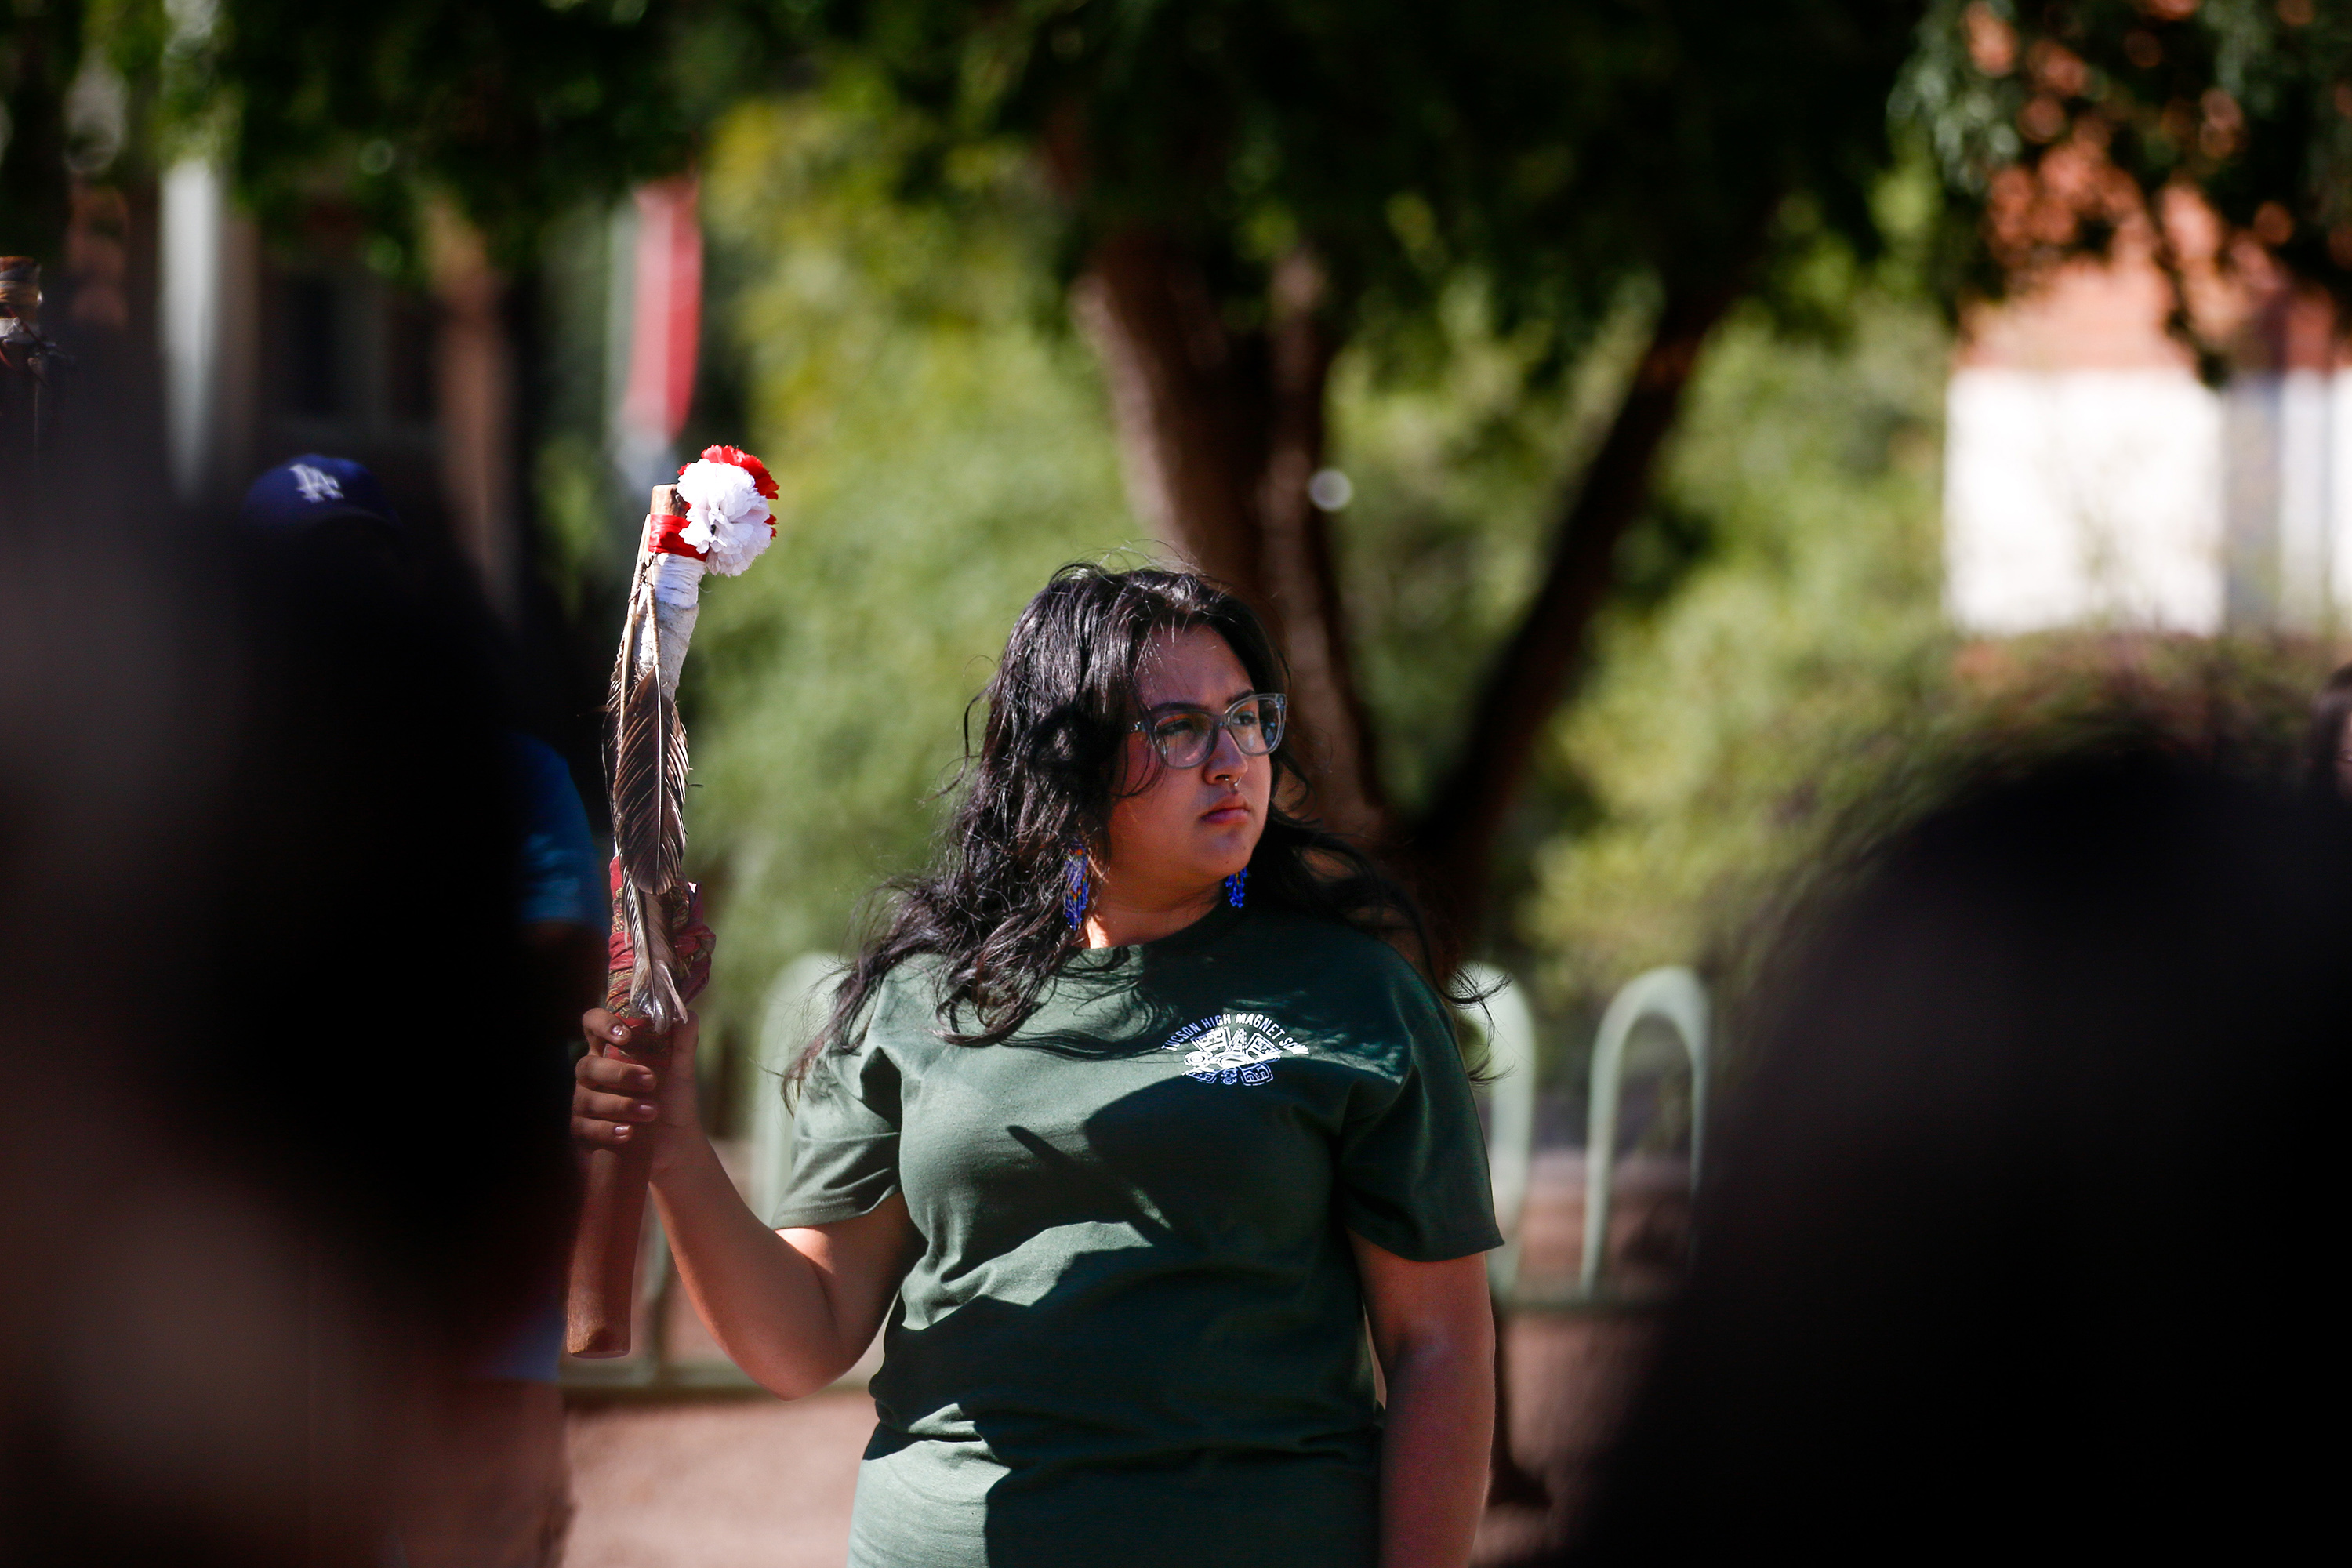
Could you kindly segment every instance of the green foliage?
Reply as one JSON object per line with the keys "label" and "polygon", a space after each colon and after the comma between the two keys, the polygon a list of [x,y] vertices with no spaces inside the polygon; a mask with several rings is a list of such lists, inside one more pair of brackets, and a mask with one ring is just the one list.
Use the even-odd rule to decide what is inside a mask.
{"label": "green foliage", "polygon": [[[691,674],[700,799],[696,855],[721,900],[731,951],[718,1006],[743,1021],[768,973],[795,952],[842,944],[853,901],[880,878],[915,865],[932,820],[920,803],[950,774],[956,719],[1018,606],[1054,563],[1130,543],[1093,370],[1060,328],[1042,263],[1058,219],[1017,143],[968,142],[951,163],[926,168],[935,144],[897,113],[884,84],[843,74],[825,95],[748,107],[718,140],[706,180],[715,262],[746,279],[726,317],[747,361],[751,441],[777,468],[788,521],[777,565],[711,592]],[[1335,459],[1356,481],[1339,541],[1369,698],[1391,741],[1381,759],[1402,803],[1422,797],[1459,743],[1465,698],[1523,605],[1563,482],[1597,442],[1642,337],[1653,297],[1637,287],[1621,296],[1574,376],[1530,395],[1529,381],[1557,340],[1538,322],[1498,335],[1490,300],[1466,280],[1453,286],[1422,349],[1357,350],[1344,358],[1334,385]],[[1738,507],[1701,486],[1672,488],[1627,542],[1628,626],[1675,614],[1679,584],[1730,552],[1749,569],[1780,561],[1788,531],[1769,474]],[[1822,423],[1839,432],[1816,467],[1833,471],[1846,447],[1874,474],[1893,442],[1916,467],[1939,396],[1943,346],[1925,311],[1888,307],[1908,335],[1879,353],[1923,384],[1852,392]],[[1751,398],[1779,411],[1759,451],[1807,429],[1814,400],[1850,379],[1831,350],[1778,345],[1740,363],[1811,354],[1811,379],[1792,386],[1748,378],[1700,403],[1730,427]],[[1572,767],[1549,766],[1522,848],[1558,842],[1593,822],[1592,791]],[[1911,474],[1898,534],[1916,546],[1933,487]],[[912,205],[887,198],[920,180],[938,200]]]}
{"label": "green foliage", "polygon": [[709,0],[395,0],[359,6],[309,5],[291,0],[106,0],[90,7],[89,33],[150,104],[165,142],[216,142],[227,155],[245,195],[268,221],[290,225],[322,194],[356,206],[381,266],[415,268],[419,216],[425,202],[445,197],[489,238],[500,259],[517,265],[531,256],[550,224],[580,198],[608,195],[688,165],[708,123],[740,93],[761,85],[785,52],[769,7]]}
{"label": "green foliage", "polygon": [[[899,117],[885,84],[842,73],[824,94],[748,105],[716,137],[705,176],[715,275],[740,279],[715,305],[748,390],[743,432],[783,482],[784,538],[758,573],[711,587],[688,683],[698,772],[694,858],[727,936],[713,1011],[740,1037],[770,977],[796,952],[841,948],[862,895],[919,862],[959,752],[959,718],[1017,608],[1055,563],[1132,546],[1094,367],[1062,328],[1047,262],[1060,220],[1017,142],[973,141],[933,169],[928,133]],[[2021,755],[2134,706],[2185,734],[2189,712],[2230,711],[2246,734],[2281,735],[2315,668],[2316,652],[2060,637],[1990,652],[1959,645],[1941,614],[1937,448],[1950,342],[1941,312],[1895,267],[1814,250],[1822,292],[1848,299],[1841,331],[1786,303],[1751,305],[1725,330],[1702,370],[1650,514],[1626,541],[1622,595],[1601,629],[1593,680],[1554,726],[1512,844],[1510,964],[1533,977],[1553,1019],[1576,1019],[1653,962],[1698,962],[1737,994],[1773,922],[1838,853],[1918,811],[1989,757]],[[1537,322],[1498,334],[1490,303],[1463,280],[1443,300],[1419,348],[1357,346],[1335,374],[1333,455],[1356,493],[1337,521],[1344,589],[1390,784],[1402,805],[1421,799],[1460,742],[1463,700],[1525,601],[1563,484],[1599,437],[1654,305],[1638,285],[1619,297],[1573,375],[1529,394],[1549,331]],[[1874,194],[1886,233],[1917,237],[1932,205],[1902,179]],[[935,200],[887,199],[923,181]]]}
{"label": "green foliage", "polygon": [[1541,368],[1560,368],[1604,322],[1628,279],[1711,269],[1747,256],[1759,223],[1786,196],[1810,195],[1822,218],[1864,247],[1876,237],[1864,193],[1889,157],[1884,104],[1919,8],[1909,0],[1789,0],[1772,6],[1725,6],[1696,0],[1543,7],[1496,0],[1431,5],[1402,0],[1206,0],[1185,5],[1059,0],[981,8],[946,0],[855,0],[813,6],[814,25],[885,78],[926,120],[938,149],[1010,136],[1041,152],[1072,207],[1065,257],[1079,257],[1094,236],[1136,222],[1163,229],[1186,245],[1239,325],[1264,310],[1265,273],[1275,257],[1303,241],[1331,272],[1336,318],[1351,328],[1360,311],[1410,331],[1432,302],[1468,279],[1505,328],[1539,320],[1555,334]]}
{"label": "green foliage", "polygon": [[[1538,982],[1538,1000],[1555,1020],[1588,1016],[1623,980],[1653,963],[1715,959],[1723,932],[1797,859],[1830,762],[1848,764],[1940,679],[1949,644],[1939,605],[1937,458],[1948,341],[1936,309],[1862,270],[1847,331],[1826,336],[1776,323],[1775,312],[1752,305],[1725,329],[1702,368],[1648,512],[1623,542],[1620,579],[1645,591],[1621,594],[1598,633],[1592,679],[1554,722],[1503,860],[1502,895],[1513,911],[1503,960]],[[1521,358],[1540,349],[1484,332],[1475,306],[1447,311],[1445,352],[1412,366],[1353,356],[1335,380],[1335,454],[1357,490],[1343,521],[1341,562],[1367,695],[1391,742],[1381,758],[1401,803],[1416,804],[1451,761],[1466,721],[1461,700],[1510,628],[1538,569],[1559,489],[1599,437],[1641,340],[1648,305],[1636,296],[1622,306],[1576,377],[1551,395],[1524,395]]]}
{"label": "green foliage", "polygon": [[[718,264],[745,280],[724,316],[748,363],[751,437],[782,481],[785,536],[761,571],[711,589],[689,678],[698,772],[695,858],[728,931],[716,1010],[741,1026],[771,974],[795,952],[842,946],[856,900],[882,878],[917,865],[958,752],[958,718],[1019,605],[1056,563],[1130,544],[1095,374],[1036,286],[1054,221],[1024,161],[997,146],[966,153],[951,210],[878,200],[921,150],[868,87],[845,80],[827,96],[747,107],[716,141],[706,187]],[[1932,309],[1880,296],[1843,346],[1777,334],[1761,313],[1738,326],[1704,377],[1655,513],[1627,541],[1632,575],[1646,584],[1612,620],[1593,699],[1563,719],[1518,848],[1542,879],[1519,922],[1517,963],[1541,953],[1554,1005],[1572,1006],[1633,962],[1706,952],[1711,898],[1758,861],[1778,865],[1780,816],[1807,765],[1910,704],[1943,656],[1936,569],[1934,454],[1947,344]],[[1629,296],[1575,378],[1529,397],[1528,361],[1547,351],[1539,328],[1503,338],[1466,286],[1444,306],[1440,351],[1418,358],[1351,352],[1335,380],[1335,457],[1357,491],[1339,521],[1345,588],[1391,784],[1408,803],[1426,789],[1459,742],[1462,699],[1523,604],[1560,484],[1596,439],[1641,338],[1647,300]]]}
{"label": "green foliage", "polygon": [[1361,346],[1342,356],[1333,376],[1331,461],[1349,478],[1355,499],[1335,521],[1335,543],[1362,694],[1385,741],[1379,758],[1389,795],[1408,818],[1425,804],[1458,751],[1469,720],[1468,699],[1519,615],[1542,565],[1562,476],[1579,469],[1601,437],[1641,342],[1650,305],[1637,293],[1615,311],[1570,381],[1530,390],[1534,364],[1550,351],[1549,334],[1532,323],[1507,336],[1489,331],[1486,303],[1465,286],[1441,305],[1420,352],[1400,355]]}
{"label": "green foliage", "polygon": [[[2170,184],[2197,188],[2228,224],[2259,237],[2290,268],[2352,306],[2352,10],[2336,0],[1935,0],[1897,98],[1897,112],[1928,132],[1953,199],[1955,221],[1974,235],[1999,197],[2003,171],[2042,172],[2054,155],[2084,153],[2122,174],[2147,200]],[[1949,279],[1999,291],[2004,271],[2040,254],[2102,253],[2114,235],[2114,217],[2087,202],[2073,226],[2043,225],[1987,250],[1971,246],[1969,276]]]}
{"label": "green foliage", "polygon": [[[1879,555],[1895,552],[1913,584],[1906,614],[1935,617],[1933,489],[1912,471],[1932,462],[1948,345],[1918,283],[1936,215],[1935,176],[1914,157],[1869,195],[1885,251],[1858,255],[1803,202],[1785,207],[1771,243],[1787,262],[1711,351],[1657,489],[1617,551],[1614,608],[1593,657],[1605,689],[1612,667],[1649,645],[1627,639],[1714,580],[1816,569],[1790,564],[1792,533],[1834,552],[1840,530],[1862,529]],[[1564,384],[1529,391],[1531,363],[1549,351],[1542,326],[1528,322],[1508,337],[1487,331],[1488,312],[1459,295],[1444,303],[1415,353],[1359,350],[1343,360],[1333,384],[1334,456],[1357,491],[1340,531],[1340,557],[1364,691],[1391,742],[1381,755],[1389,791],[1407,815],[1418,809],[1457,753],[1471,693],[1522,611],[1561,500],[1606,430],[1655,307],[1650,290],[1630,288]],[[1554,757],[1538,767],[1500,861],[1505,900],[1527,894],[1533,868],[1568,837],[1600,826],[1605,807],[1591,777]],[[1727,477],[1763,458],[1734,441],[1750,437],[1778,468],[1740,493],[1727,489]],[[1899,487],[1882,483],[1891,448],[1909,466]],[[1854,489],[1876,484],[1861,510]]]}
{"label": "green foliage", "polygon": [[290,221],[305,195],[328,180],[349,193],[393,237],[401,235],[419,188],[444,188],[476,224],[510,247],[535,237],[538,226],[581,195],[623,190],[630,181],[682,165],[688,151],[688,133],[661,72],[661,51],[643,6],[550,5],[542,0],[425,0],[348,10],[278,0],[233,0],[205,60],[206,97],[225,92],[238,117],[234,163],[242,188],[266,216]]}
{"label": "green foliage", "polygon": [[2307,700],[2332,665],[2333,649],[2311,643],[2178,637],[2095,630],[1965,644],[1942,614],[1937,457],[1948,342],[1932,307],[1872,291],[1845,342],[1790,342],[1754,310],[1733,323],[1709,356],[1660,486],[1664,500],[1712,520],[1716,547],[1665,605],[1646,616],[1621,605],[1601,635],[1596,679],[1555,724],[1544,767],[1555,792],[1575,788],[1588,820],[1553,819],[1534,855],[1533,882],[1517,907],[1517,938],[1554,1015],[1589,1017],[1625,979],[1658,963],[1696,963],[1717,983],[1735,1028],[1758,969],[1812,899],[1831,890],[1875,843],[1973,781],[2120,735],[2149,736],[2277,778],[2294,771]]}
{"label": "green foliage", "polygon": [[747,105],[722,126],[705,170],[711,244],[746,287],[719,308],[748,361],[748,445],[768,461],[782,486],[780,541],[752,573],[709,587],[687,679],[696,766],[692,858],[725,935],[712,1010],[739,1029],[751,1021],[768,979],[795,953],[843,948],[857,900],[882,879],[918,866],[961,752],[961,721],[1018,609],[1059,563],[1116,552],[1132,542],[1100,387],[1085,353],[1035,308],[1035,193],[1023,160],[973,153],[953,173],[962,193],[957,212],[879,201],[905,153],[889,120],[849,84],[828,98]]}
{"label": "green foliage", "polygon": [[1597,818],[1586,833],[1553,837],[1536,855],[1535,889],[1521,911],[1521,938],[1538,954],[1554,1004],[1596,1006],[1616,984],[1656,963],[1706,961],[1769,888],[1817,846],[1814,826],[1903,757],[1891,737],[1944,679],[1951,642],[1941,614],[1937,459],[1948,343],[1933,310],[1879,296],[1867,300],[1846,346],[1789,341],[1754,313],[1729,325],[1702,370],[1660,486],[1672,503],[1713,520],[1718,547],[1668,604],[1649,616],[1617,611],[1601,633],[1593,684],[1555,726],[1546,769],[1582,783]]}

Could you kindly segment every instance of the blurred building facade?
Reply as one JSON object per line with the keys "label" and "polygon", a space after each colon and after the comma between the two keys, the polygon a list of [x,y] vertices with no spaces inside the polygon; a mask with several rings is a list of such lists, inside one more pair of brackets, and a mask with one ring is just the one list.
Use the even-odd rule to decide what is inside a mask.
{"label": "blurred building facade", "polygon": [[[261,469],[309,450],[353,458],[375,470],[404,517],[445,532],[477,569],[492,603],[510,622],[520,617],[528,568],[531,429],[540,390],[531,386],[535,301],[501,275],[469,226],[446,209],[426,214],[421,268],[382,266],[358,212],[325,195],[306,208],[296,233],[267,236],[232,197],[224,170],[200,158],[167,168],[152,197],[155,304],[152,334],[161,371],[163,434],[180,500],[203,508],[230,507]],[[612,461],[633,488],[675,468],[674,446],[692,393],[700,321],[700,236],[691,180],[650,185],[614,209],[607,241],[609,358],[602,388]]]}
{"label": "blurred building facade", "polygon": [[1948,389],[1945,502],[1946,599],[1962,630],[1993,637],[2087,625],[2211,635],[2227,631],[2329,632],[2352,623],[2352,361],[2326,301],[2270,279],[2205,279],[2204,304],[2231,317],[2237,348],[2228,378],[2218,389],[2200,381],[2193,354],[2165,330],[2171,291],[2146,253],[2122,247],[2110,265],[2073,264],[2013,302],[1972,313]]}
{"label": "blurred building facade", "polygon": [[523,561],[521,476],[517,468],[517,333],[508,289],[468,230],[443,215],[427,223],[425,287],[403,287],[370,260],[359,214],[329,198],[310,204],[295,235],[266,242],[253,218],[232,202],[225,172],[205,159],[184,159],[163,173],[157,202],[159,292],[156,333],[163,379],[164,437],[180,500],[203,507],[231,506],[257,471],[308,450],[356,458],[376,471],[404,517],[446,532],[477,568],[494,605],[512,617]]}

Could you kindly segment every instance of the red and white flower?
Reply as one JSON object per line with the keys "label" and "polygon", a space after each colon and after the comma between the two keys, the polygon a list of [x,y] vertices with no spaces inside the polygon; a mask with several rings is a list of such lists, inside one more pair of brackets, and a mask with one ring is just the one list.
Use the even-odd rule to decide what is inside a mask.
{"label": "red and white flower", "polygon": [[688,509],[685,525],[677,533],[681,542],[705,556],[709,569],[722,575],[740,575],[767,547],[776,533],[769,502],[779,491],[775,481],[757,458],[731,446],[713,446],[680,470],[677,489]]}

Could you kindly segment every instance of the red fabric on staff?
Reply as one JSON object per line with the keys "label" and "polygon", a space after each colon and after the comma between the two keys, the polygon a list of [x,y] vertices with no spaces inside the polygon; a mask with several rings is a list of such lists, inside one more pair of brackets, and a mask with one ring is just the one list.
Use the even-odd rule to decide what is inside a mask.
{"label": "red fabric on staff", "polygon": [[[678,963],[675,977],[680,998],[689,1005],[709,983],[715,946],[715,931],[703,921],[698,884],[687,883],[684,915],[671,923],[671,942]],[[608,937],[608,994],[625,997],[629,974],[634,965],[634,949],[617,912],[621,906],[622,864],[616,856],[608,865],[608,886],[616,915]]]}
{"label": "red fabric on staff", "polygon": [[708,551],[696,548],[683,541],[680,534],[691,521],[687,515],[652,515],[653,537],[649,548],[652,552],[687,556],[699,560],[708,559]]}

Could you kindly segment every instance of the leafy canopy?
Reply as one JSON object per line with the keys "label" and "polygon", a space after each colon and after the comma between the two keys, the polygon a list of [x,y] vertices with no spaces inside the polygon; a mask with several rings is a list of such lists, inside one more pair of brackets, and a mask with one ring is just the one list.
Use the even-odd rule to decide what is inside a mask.
{"label": "leafy canopy", "polygon": [[[1936,0],[1896,99],[1895,111],[1929,133],[1963,242],[1947,286],[2000,292],[2012,275],[2029,276],[2066,256],[2106,253],[2120,226],[2160,213],[2168,189],[2195,190],[2226,225],[2256,241],[2294,275],[2327,289],[2342,307],[2352,310],[2352,8],[2336,0]],[[2159,247],[2158,261],[2177,268],[2179,260]]]}
{"label": "leafy canopy", "polygon": [[1070,208],[1065,265],[1076,265],[1094,239],[1126,224],[1164,229],[1196,253],[1231,313],[1260,309],[1269,264],[1293,244],[1310,244],[1334,281],[1334,299],[1416,318],[1465,273],[1479,277],[1500,320],[1559,322],[1570,353],[1601,325],[1627,279],[1717,269],[1781,199],[1805,195],[1827,222],[1867,249],[1877,238],[1865,195],[1889,157],[1884,89],[1906,49],[1917,6],[1909,0],[1794,0],[1770,6],[1727,6],[1691,0],[1535,6],[1502,0],[1430,5],[1408,0],[1203,0],[1189,5],[1081,0],[976,7],[949,0],[844,0],[810,8],[814,31],[877,71],[930,127],[940,147],[1007,136],[1041,152]]}
{"label": "leafy canopy", "polygon": [[[355,204],[374,237],[407,250],[423,201],[445,197],[488,237],[502,259],[519,265],[567,207],[686,167],[723,107],[766,84],[782,48],[772,7],[717,0],[392,0],[352,7],[286,0],[101,0],[89,9],[88,36],[152,109],[163,145],[213,143],[226,155],[244,194],[267,219],[290,224],[320,194]],[[378,260],[414,258],[377,246]]]}

